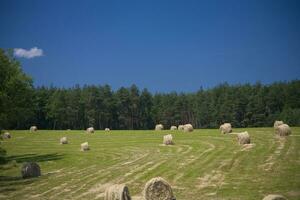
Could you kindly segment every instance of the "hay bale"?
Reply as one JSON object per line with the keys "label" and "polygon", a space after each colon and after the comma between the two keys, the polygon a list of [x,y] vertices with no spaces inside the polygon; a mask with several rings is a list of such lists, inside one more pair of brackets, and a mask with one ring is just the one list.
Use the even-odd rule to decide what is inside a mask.
{"label": "hay bale", "polygon": [[184,125],[179,125],[178,128],[178,130],[183,131],[184,129]]}
{"label": "hay bale", "polygon": [[170,134],[163,136],[163,144],[168,145],[173,145],[174,144],[172,135]]}
{"label": "hay bale", "polygon": [[94,128],[92,127],[90,127],[86,129],[86,132],[89,133],[94,133]]}
{"label": "hay bale", "polygon": [[105,128],[105,131],[110,131],[110,129],[109,128]]}
{"label": "hay bale", "polygon": [[279,135],[280,136],[287,136],[291,134],[291,128],[286,124],[281,124],[283,125],[279,125],[275,130],[275,134]]}
{"label": "hay bale", "polygon": [[160,177],[156,177],[147,182],[146,184],[143,192],[144,200],[176,200],[176,198],[174,197],[172,189],[170,185],[167,181]]}
{"label": "hay bale", "polygon": [[274,127],[273,125],[274,129],[277,129],[277,127],[285,123],[282,121],[275,121],[274,123]]}
{"label": "hay bale", "polygon": [[24,163],[21,169],[22,178],[28,178],[41,176],[41,172],[40,167],[37,163],[33,162],[26,162],[28,163]]}
{"label": "hay bale", "polygon": [[122,184],[117,184],[119,185],[113,185],[107,188],[105,192],[105,196],[104,200],[131,200],[131,199],[128,187],[126,185]]}
{"label": "hay bale", "polygon": [[60,144],[68,144],[68,142],[67,137],[62,137],[60,140]]}
{"label": "hay bale", "polygon": [[165,129],[164,128],[162,124],[158,124],[155,126],[155,130],[158,131]]}
{"label": "hay bale", "polygon": [[170,130],[177,130],[177,127],[176,126],[172,126],[171,125]]}
{"label": "hay bale", "polygon": [[37,126],[31,126],[30,128],[30,132],[36,132],[37,130]]}
{"label": "hay bale", "polygon": [[239,144],[242,145],[246,144],[250,144],[250,136],[246,130],[245,132],[237,133],[237,139]]}
{"label": "hay bale", "polygon": [[230,123],[225,123],[221,125],[219,129],[219,131],[220,129],[222,134],[231,133],[232,131],[232,127]]}
{"label": "hay bale", "polygon": [[82,143],[81,146],[81,151],[86,151],[90,150],[88,143],[89,142],[84,142],[86,143]]}
{"label": "hay bale", "polygon": [[190,124],[185,124],[184,126],[184,130],[183,128],[184,132],[192,132],[193,130],[193,126]]}
{"label": "hay bale", "polygon": [[267,195],[267,196],[262,199],[264,200],[287,200],[284,196],[275,194],[269,194],[271,195]]}
{"label": "hay bale", "polygon": [[3,139],[10,139],[11,138],[11,134],[9,132],[5,132],[2,136]]}

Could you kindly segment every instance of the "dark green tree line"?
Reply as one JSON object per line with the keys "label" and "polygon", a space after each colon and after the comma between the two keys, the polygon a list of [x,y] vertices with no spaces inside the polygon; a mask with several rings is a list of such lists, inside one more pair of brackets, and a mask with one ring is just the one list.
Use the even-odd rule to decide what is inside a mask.
{"label": "dark green tree line", "polygon": [[60,88],[47,88],[43,87],[35,89],[35,121],[32,121],[41,128],[50,129],[83,129],[92,125],[97,129],[103,129],[106,127],[113,129],[152,129],[156,123],[161,123],[168,127],[181,124],[191,123],[198,128],[216,128],[222,123],[227,122],[231,122],[234,127],[251,127],[272,126],[274,120],[279,119],[283,120],[293,126],[300,126],[300,81],[292,81],[288,82],[274,83],[270,85],[263,85],[259,83],[252,85],[247,84],[243,85],[236,85],[232,86],[225,83],[214,88],[207,90],[202,89],[195,93],[186,94],[173,92],[152,94],[145,89],[142,92],[134,85],[128,88],[123,87],[116,91],[112,91],[109,85],[101,86],[92,86],[76,87],[64,89]]}
{"label": "dark green tree line", "polygon": [[213,88],[205,90],[201,88],[195,93],[176,93],[178,92],[152,94],[146,89],[140,90],[135,84],[128,88],[122,87],[114,92],[109,85],[100,86],[96,85],[86,85],[82,87],[78,85],[70,88],[44,87],[33,87],[31,78],[22,72],[20,65],[8,52],[0,50],[0,129],[28,129],[32,124],[36,125],[41,129],[84,129],[92,125],[95,129],[103,129],[107,127],[113,129],[153,129],[156,123],[163,123],[167,129],[172,125],[191,123],[196,128],[215,128],[225,122],[231,122],[234,127],[250,127],[271,126],[276,119],[283,120],[291,126],[300,126],[300,81],[296,80],[288,82],[278,82],[268,85],[264,85],[260,83],[253,84],[231,85],[224,83]]}

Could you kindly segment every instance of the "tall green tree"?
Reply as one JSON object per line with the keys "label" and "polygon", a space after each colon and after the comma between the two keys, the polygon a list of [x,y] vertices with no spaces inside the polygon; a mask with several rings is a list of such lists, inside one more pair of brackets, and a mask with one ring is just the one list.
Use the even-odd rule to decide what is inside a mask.
{"label": "tall green tree", "polygon": [[29,123],[32,118],[34,114],[34,94],[32,82],[32,79],[23,72],[18,61],[12,56],[12,51],[6,51],[0,48],[0,123],[1,129],[13,129],[24,128]]}

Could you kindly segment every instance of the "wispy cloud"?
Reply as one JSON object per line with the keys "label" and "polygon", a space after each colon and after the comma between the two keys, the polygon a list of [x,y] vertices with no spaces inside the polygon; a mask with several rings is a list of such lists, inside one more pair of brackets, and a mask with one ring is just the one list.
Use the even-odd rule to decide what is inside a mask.
{"label": "wispy cloud", "polygon": [[23,57],[28,59],[36,57],[43,56],[43,50],[36,47],[34,47],[29,50],[24,49],[20,48],[15,48],[14,51],[14,55],[17,57]]}

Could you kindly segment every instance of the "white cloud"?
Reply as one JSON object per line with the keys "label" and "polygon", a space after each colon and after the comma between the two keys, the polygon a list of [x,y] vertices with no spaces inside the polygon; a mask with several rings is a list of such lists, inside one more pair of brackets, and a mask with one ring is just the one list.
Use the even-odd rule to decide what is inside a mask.
{"label": "white cloud", "polygon": [[34,47],[29,50],[24,49],[20,48],[15,48],[14,51],[14,55],[17,57],[21,57],[28,58],[28,59],[36,57],[43,56],[43,50],[36,47]]}

